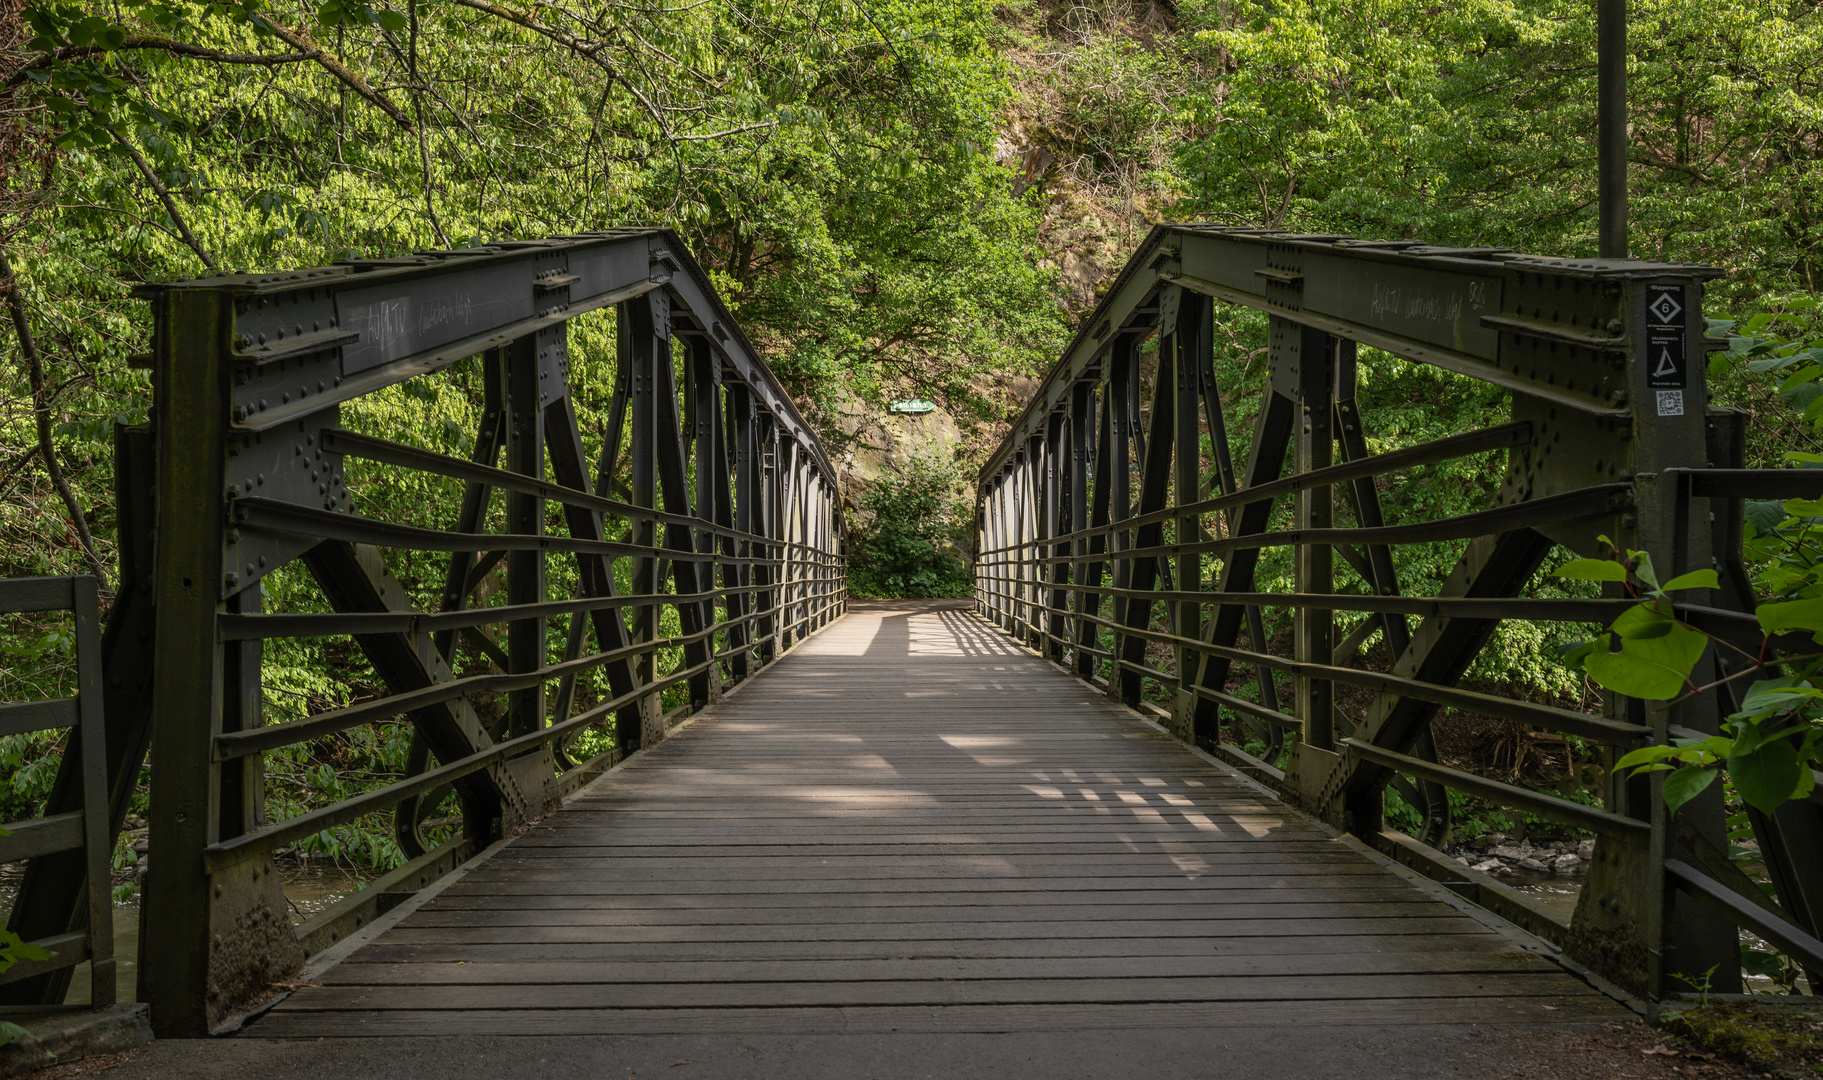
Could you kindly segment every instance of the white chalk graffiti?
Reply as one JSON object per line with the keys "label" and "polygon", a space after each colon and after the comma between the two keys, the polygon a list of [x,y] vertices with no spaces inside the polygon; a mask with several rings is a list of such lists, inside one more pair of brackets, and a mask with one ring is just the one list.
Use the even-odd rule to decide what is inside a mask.
{"label": "white chalk graffiti", "polygon": [[472,294],[464,293],[457,296],[445,298],[435,302],[422,305],[418,311],[418,327],[420,331],[451,323],[468,323],[471,317],[473,309]]}
{"label": "white chalk graffiti", "polygon": [[1461,319],[1465,306],[1471,310],[1481,310],[1489,306],[1487,283],[1471,281],[1467,283],[1467,295],[1454,291],[1447,292],[1433,288],[1374,285],[1371,303],[1371,313],[1375,319],[1399,319],[1453,326]]}

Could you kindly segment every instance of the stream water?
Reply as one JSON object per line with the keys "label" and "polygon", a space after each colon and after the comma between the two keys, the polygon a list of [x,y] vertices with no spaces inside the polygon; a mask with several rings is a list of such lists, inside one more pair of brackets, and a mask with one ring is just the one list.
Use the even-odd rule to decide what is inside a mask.
{"label": "stream water", "polygon": [[1515,871],[1498,879],[1524,894],[1542,903],[1567,921],[1572,917],[1585,882],[1585,874],[1568,875],[1542,874],[1525,871]]}

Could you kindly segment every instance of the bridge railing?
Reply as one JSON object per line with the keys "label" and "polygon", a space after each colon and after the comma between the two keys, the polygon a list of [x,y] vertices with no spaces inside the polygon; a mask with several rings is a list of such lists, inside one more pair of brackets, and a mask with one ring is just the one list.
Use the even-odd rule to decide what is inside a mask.
{"label": "bridge railing", "polygon": [[[62,755],[68,764],[43,816],[6,822],[0,838],[0,863],[27,863],[27,874],[45,874],[48,868],[61,868],[85,879],[80,909],[66,914],[66,925],[21,937],[43,955],[19,959],[0,976],[0,985],[57,974],[67,981],[73,967],[88,960],[91,977],[90,1005],[99,1009],[116,1003],[116,976],[113,939],[111,863],[112,852],[103,713],[100,616],[97,578],[86,576],[0,579],[0,614],[31,614],[68,611],[71,615],[76,691],[72,696],[0,703],[0,737],[62,731]],[[15,894],[9,929],[18,921],[20,894]]]}
{"label": "bridge railing", "polygon": [[[123,580],[109,628],[108,672],[140,691],[110,703],[109,726],[127,749],[111,765],[117,789],[137,772],[148,736],[155,746],[140,989],[161,1034],[198,1034],[231,1023],[299,965],[635,752],[839,614],[845,605],[845,531],[834,472],[812,432],[673,233],[644,228],[350,263],[293,273],[241,274],[142,289],[155,311],[151,426],[120,433]],[[294,927],[274,855],[357,827],[389,831],[404,863],[340,903]],[[20,898],[43,921],[67,915],[71,883],[63,878]],[[299,778],[328,769],[327,795],[298,796]],[[408,738],[402,774],[375,748]],[[288,799],[268,791],[267,767],[286,768]],[[372,775],[338,788],[351,760]],[[26,991],[54,1001],[62,989],[45,981]]]}
{"label": "bridge railing", "polygon": [[[1742,688],[1660,703],[1603,694],[1597,711],[1505,697],[1461,685],[1505,619],[1530,621],[1563,638],[1598,633],[1634,603],[1614,584],[1601,597],[1568,595],[1542,572],[1569,554],[1611,558],[1614,546],[1649,553],[1663,581],[1692,568],[1718,568],[1722,588],[1679,592],[1678,618],[1721,639],[1761,645],[1751,585],[1741,562],[1741,500],[1819,494],[1816,473],[1743,470],[1743,415],[1707,405],[1701,301],[1708,268],[1631,262],[1532,259],[1497,249],[1454,249],[1197,226],[1161,226],[1147,239],[980,475],[979,610],[1014,636],[1195,744],[1271,784],[1295,803],[1562,946],[1575,961],[1647,997],[1675,992],[1706,973],[1712,993],[1741,988],[1738,928],[1745,925],[1821,974],[1815,936],[1823,909],[1823,807],[1811,801],[1753,820],[1777,902],[1731,861],[1721,791],[1714,787],[1668,821],[1657,777],[1617,778],[1609,766],[1631,748],[1717,730]],[[1452,792],[1598,837],[1582,898],[1571,920],[1439,851],[1452,830]],[[1356,390],[1361,346],[1501,387],[1512,402],[1506,422],[1403,447],[1370,437],[1374,423]],[[1579,786],[1577,753],[1602,776],[1580,800],[1439,762],[1432,720],[1443,709],[1500,720],[1562,743],[1570,786]],[[1248,453],[1234,461],[1214,354],[1218,308],[1265,315],[1268,373]],[[1389,478],[1491,452],[1507,459],[1487,509],[1426,520],[1383,500]],[[1413,554],[1453,544],[1454,570],[1420,596]],[[1417,837],[1386,828],[1387,787],[1419,812]],[[1710,649],[1693,679],[1700,686],[1739,670],[1739,659]],[[1263,559],[1289,561],[1290,591],[1258,588]]]}

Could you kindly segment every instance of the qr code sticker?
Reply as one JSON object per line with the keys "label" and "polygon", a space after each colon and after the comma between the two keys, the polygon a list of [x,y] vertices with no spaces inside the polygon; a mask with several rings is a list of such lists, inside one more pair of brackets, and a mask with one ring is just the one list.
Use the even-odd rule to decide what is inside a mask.
{"label": "qr code sticker", "polygon": [[1662,416],[1680,416],[1684,414],[1683,399],[1683,390],[1659,390],[1657,394],[1657,415]]}

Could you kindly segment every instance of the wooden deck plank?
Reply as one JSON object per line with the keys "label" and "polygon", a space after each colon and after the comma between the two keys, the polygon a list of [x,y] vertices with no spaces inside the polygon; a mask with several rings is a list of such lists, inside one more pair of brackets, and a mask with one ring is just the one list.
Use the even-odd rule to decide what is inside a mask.
{"label": "wooden deck plank", "polygon": [[248,1034],[276,1038],[499,1035],[735,1034],[1061,1031],[1138,1028],[1290,1027],[1308,1025],[1393,1026],[1403,1024],[1563,1023],[1569,1017],[1581,1022],[1630,1020],[1632,1013],[1605,999],[1539,996],[1479,998],[1440,997],[1357,1001],[1319,998],[1310,1000],[1151,1004],[1071,1004],[910,1007],[518,1010],[374,1011],[325,1012],[276,1009],[251,1029]]}
{"label": "wooden deck plank", "polygon": [[1478,956],[1510,951],[1513,943],[1490,932],[1469,930],[1459,933],[1348,935],[1332,933],[1211,939],[1156,938],[1068,940],[1052,939],[932,940],[911,948],[882,949],[876,941],[747,942],[735,953],[725,943],[659,942],[624,943],[530,942],[486,943],[458,939],[424,943],[388,941],[370,944],[343,964],[374,964],[546,960],[588,960],[614,965],[644,961],[721,961],[731,956],[772,963],[833,959],[941,960],[1249,955],[1295,957],[1341,953],[1372,953],[1388,956],[1425,952],[1473,953],[1456,970],[1472,970],[1483,961]]}
{"label": "wooden deck plank", "polygon": [[[1278,975],[1319,976],[1441,972],[1461,974],[1467,969],[1463,958],[1442,952],[1403,952],[1391,955],[1348,953],[1293,956],[1216,954],[1201,956],[1175,955],[1159,957],[892,958],[743,961],[632,961],[611,965],[579,960],[422,962],[413,964],[343,964],[321,980],[326,985],[511,985],[693,983],[743,983],[1021,979],[1159,978]],[[1475,957],[1472,964],[1480,972],[1554,972],[1557,968],[1532,953],[1498,953]]]}
{"label": "wooden deck plank", "polygon": [[[1148,912],[1181,910],[1187,913],[1206,909],[1211,898],[1165,890],[1123,890],[996,893],[823,891],[807,894],[703,894],[688,892],[628,895],[599,884],[596,892],[556,892],[547,890],[510,893],[466,891],[452,895],[448,891],[427,903],[420,911],[579,910],[617,911],[670,910],[680,907],[758,911],[800,910],[807,905],[826,907],[918,908],[923,906],[1056,909],[1061,906],[1090,903],[1117,905],[1132,911],[1142,904]],[[1286,903],[1387,901],[1410,900],[1406,887],[1377,883],[1366,887],[1266,888],[1233,891],[1218,898],[1225,903]]]}
{"label": "wooden deck plank", "polygon": [[265,1036],[1015,1030],[1278,1023],[1537,1022],[1622,1018],[1624,1011],[1446,894],[1414,885],[1017,648],[964,611],[920,603],[863,605],[668,741],[629,762],[253,1024],[247,1034]]}
{"label": "wooden deck plank", "polygon": [[321,986],[295,996],[295,1009],[325,1011],[416,1009],[460,1010],[681,1008],[692,1007],[836,1007],[882,1005],[937,1005],[1077,1003],[1183,1003],[1327,1000],[1378,1000],[1435,997],[1601,997],[1593,990],[1571,993],[1557,972],[1450,972],[1192,977],[958,979],[731,982],[682,983],[544,983],[536,978],[536,965],[529,965],[527,984],[539,986],[534,993],[502,994],[496,985],[441,984]]}

